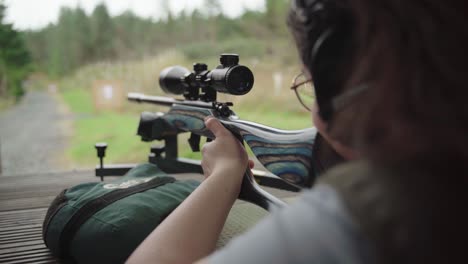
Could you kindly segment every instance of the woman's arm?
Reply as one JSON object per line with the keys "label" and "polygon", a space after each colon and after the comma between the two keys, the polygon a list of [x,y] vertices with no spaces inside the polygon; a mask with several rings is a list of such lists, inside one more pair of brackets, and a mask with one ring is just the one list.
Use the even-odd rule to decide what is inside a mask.
{"label": "woman's arm", "polygon": [[205,122],[208,129],[212,131],[216,139],[204,146],[202,151],[203,155],[202,167],[206,178],[200,186],[172,213],[151,233],[128,259],[126,263],[192,263],[208,255],[214,251],[217,240],[222,229],[230,209],[238,196],[243,176],[247,167],[248,159],[244,149],[229,131],[225,129],[219,121],[213,118],[208,118]]}

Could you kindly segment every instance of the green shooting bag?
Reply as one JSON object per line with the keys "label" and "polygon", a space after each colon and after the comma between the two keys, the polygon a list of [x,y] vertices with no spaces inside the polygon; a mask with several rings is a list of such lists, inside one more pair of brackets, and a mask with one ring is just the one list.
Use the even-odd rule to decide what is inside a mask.
{"label": "green shooting bag", "polygon": [[136,167],[128,172],[123,178],[110,182],[98,182],[81,184],[61,192],[53,201],[48,211],[43,224],[43,240],[53,255],[67,262],[76,263],[123,263],[137,247],[155,228],[168,215],[198,186],[199,182],[194,180],[178,181],[164,173],[156,166],[152,164],[144,164]]}

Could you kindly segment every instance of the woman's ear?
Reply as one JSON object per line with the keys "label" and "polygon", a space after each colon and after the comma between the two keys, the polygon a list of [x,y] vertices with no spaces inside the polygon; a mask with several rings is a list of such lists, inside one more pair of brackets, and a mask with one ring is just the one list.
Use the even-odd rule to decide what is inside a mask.
{"label": "woman's ear", "polygon": [[321,118],[319,112],[319,107],[316,101],[315,101],[312,106],[311,110],[312,116],[312,120],[314,125],[317,129],[320,134],[325,137],[328,136],[327,130],[328,128],[328,123]]}
{"label": "woman's ear", "polygon": [[311,109],[312,113],[312,120],[314,125],[323,138],[328,142],[337,153],[347,160],[354,160],[359,158],[360,156],[358,152],[352,148],[348,146],[331,136],[329,132],[329,124],[320,117],[318,105],[315,101]]}

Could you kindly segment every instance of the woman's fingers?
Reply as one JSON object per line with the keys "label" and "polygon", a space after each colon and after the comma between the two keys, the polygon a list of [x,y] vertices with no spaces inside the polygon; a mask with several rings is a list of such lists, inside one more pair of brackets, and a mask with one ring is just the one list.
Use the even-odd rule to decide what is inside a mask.
{"label": "woman's fingers", "polygon": [[215,172],[222,172],[227,171],[232,172],[237,175],[242,176],[245,171],[247,163],[249,167],[253,167],[253,163],[248,162],[248,157],[242,145],[234,136],[230,131],[226,129],[220,121],[212,117],[206,117],[205,122],[206,128],[210,130],[214,135],[215,139],[209,143],[205,144],[202,149],[202,153],[203,157],[202,162],[202,166],[204,173],[207,177]]}
{"label": "woman's fingers", "polygon": [[210,117],[205,118],[205,124],[208,129],[213,133],[216,138],[226,135],[227,133],[231,133],[215,118],[210,116]]}
{"label": "woman's fingers", "polygon": [[248,163],[249,161],[249,168],[252,169],[253,169],[255,165],[254,161],[249,159]]}

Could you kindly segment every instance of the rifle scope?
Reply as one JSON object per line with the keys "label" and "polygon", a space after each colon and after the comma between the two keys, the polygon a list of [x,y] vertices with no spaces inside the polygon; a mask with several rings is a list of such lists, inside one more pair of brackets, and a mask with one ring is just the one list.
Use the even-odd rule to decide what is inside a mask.
{"label": "rifle scope", "polygon": [[189,100],[195,100],[202,99],[206,101],[212,100],[214,98],[204,98],[198,94],[199,88],[208,95],[210,89],[215,89],[213,91],[235,95],[243,95],[247,93],[252,89],[254,82],[254,78],[253,74],[249,68],[239,64],[239,56],[236,54],[222,54],[220,58],[221,64],[209,72],[207,65],[203,63],[195,63],[192,72],[185,68],[180,66],[174,66],[166,68],[160,73],[159,83],[164,92],[177,95],[182,94]]}

